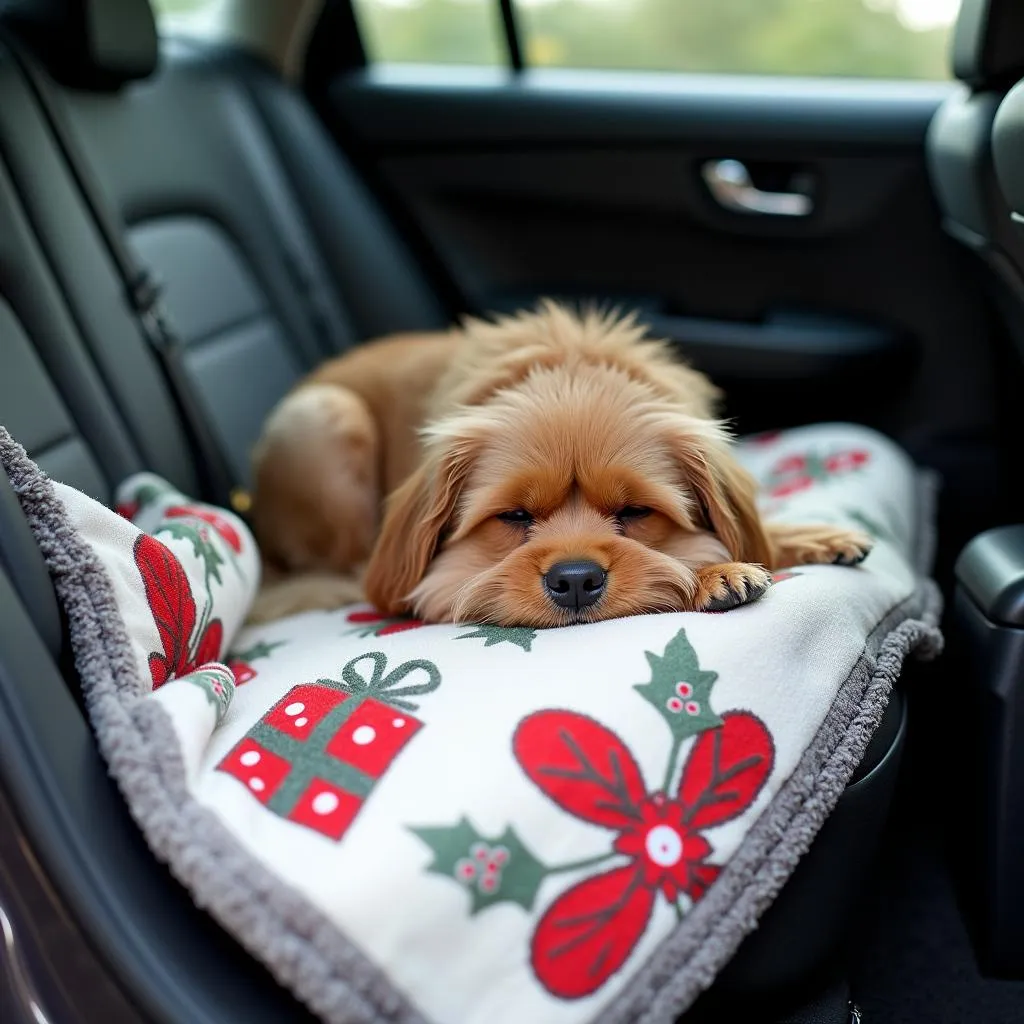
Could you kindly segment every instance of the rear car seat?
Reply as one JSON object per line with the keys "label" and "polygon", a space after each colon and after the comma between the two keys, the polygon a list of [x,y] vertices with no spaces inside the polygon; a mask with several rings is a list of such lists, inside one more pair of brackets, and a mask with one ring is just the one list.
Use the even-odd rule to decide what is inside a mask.
{"label": "rear car seat", "polygon": [[[59,85],[59,97],[76,140],[134,246],[165,286],[166,304],[188,349],[192,379],[238,482],[247,482],[249,449],[268,410],[303,372],[320,360],[362,339],[399,330],[443,327],[448,319],[405,247],[303,101],[253,57],[181,43],[172,44],[158,57],[154,24],[145,0],[116,5],[68,1],[13,4],[1,22],[29,45]],[[63,285],[91,318],[92,288],[78,279],[86,253],[68,237],[62,215],[41,186],[25,196]],[[41,164],[27,146],[11,154],[12,174],[30,183]],[[18,111],[4,111],[0,118],[19,139]],[[144,422],[147,410],[134,410],[135,417]]]}
{"label": "rear car seat", "polygon": [[[333,211],[320,219],[304,205],[304,229],[331,236],[308,250],[344,313],[333,329],[352,323],[353,337],[410,326],[436,326],[445,320],[388,228],[378,239],[349,239],[341,230],[348,221],[370,228],[379,215],[295,96],[247,58],[231,55],[175,57],[147,82],[117,89],[127,68],[133,78],[144,64],[121,37],[111,59],[95,46],[68,63],[83,84],[104,84],[105,92],[68,88],[63,95],[108,194],[131,229],[131,237],[166,279],[171,309],[195,351],[191,365],[201,382],[208,373],[240,403],[259,377],[259,406],[274,397],[322,348],[307,294],[286,276],[288,257],[240,135],[267,128],[261,110],[280,107],[292,133],[282,175],[310,172],[296,203],[319,196]],[[0,480],[0,736],[0,788],[56,894],[114,977],[147,1019],[181,1022],[302,1020],[306,1015],[190,902],[145,850],[106,776],[76,699],[56,603],[6,480]],[[0,50],[0,377],[0,417],[55,476],[105,499],[121,476],[145,465],[190,490],[197,480],[174,404],[37,102],[7,51]],[[808,987],[833,958],[864,883],[896,775],[904,728],[904,706],[897,697],[852,784],[794,878],[715,988],[719,999],[758,1001]],[[232,417],[238,409],[210,400],[210,411],[242,467],[249,438]],[[359,269],[362,240],[373,275],[349,295],[345,261]],[[101,22],[93,24],[92,43],[104,41]],[[248,409],[245,423],[258,425],[259,415]],[[44,4],[65,13],[76,4]],[[284,135],[262,138],[280,147]]]}

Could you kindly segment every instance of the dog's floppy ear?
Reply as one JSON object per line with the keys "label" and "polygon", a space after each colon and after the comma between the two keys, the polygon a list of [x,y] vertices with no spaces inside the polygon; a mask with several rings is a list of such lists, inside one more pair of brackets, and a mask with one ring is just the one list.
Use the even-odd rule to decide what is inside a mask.
{"label": "dog's floppy ear", "polygon": [[435,439],[419,468],[391,494],[387,501],[383,523],[365,573],[364,584],[368,600],[379,610],[391,616],[409,611],[408,596],[423,578],[454,512],[457,501],[475,458],[477,445],[467,439],[449,441],[439,451],[441,438]]}
{"label": "dog's floppy ear", "polygon": [[676,429],[673,433],[673,448],[690,487],[697,498],[708,525],[728,550],[733,560],[771,565],[771,546],[756,504],[757,484],[753,477],[741,466],[730,450],[728,441],[717,428],[712,431]]}

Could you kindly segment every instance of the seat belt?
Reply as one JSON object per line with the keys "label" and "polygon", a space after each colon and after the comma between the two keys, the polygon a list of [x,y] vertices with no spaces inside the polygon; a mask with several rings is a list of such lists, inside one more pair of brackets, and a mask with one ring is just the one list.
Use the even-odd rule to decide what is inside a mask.
{"label": "seat belt", "polygon": [[156,353],[169,389],[177,406],[194,454],[200,461],[200,475],[210,500],[244,515],[251,505],[251,497],[238,483],[220,444],[212,430],[186,365],[186,344],[173,327],[164,307],[160,283],[124,240],[122,226],[109,208],[94,174],[44,74],[19,43],[10,47],[36,97],[121,280],[126,300],[144,335]]}
{"label": "seat belt", "polygon": [[252,108],[251,116],[239,118],[236,128],[249,157],[248,163],[266,200],[266,208],[277,233],[278,243],[289,275],[302,299],[321,350],[318,360],[338,355],[356,343],[358,335],[351,319],[343,309],[310,253],[319,251],[307,228],[305,214],[297,202],[266,135],[257,130],[257,124],[269,134],[270,130],[256,97],[247,89],[245,95]]}

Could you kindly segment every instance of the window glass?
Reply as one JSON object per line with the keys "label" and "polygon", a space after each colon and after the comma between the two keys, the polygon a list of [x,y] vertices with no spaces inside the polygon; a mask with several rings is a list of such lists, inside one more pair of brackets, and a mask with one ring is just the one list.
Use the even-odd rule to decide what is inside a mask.
{"label": "window glass", "polygon": [[516,0],[526,60],[530,65],[739,73],[927,78],[948,78],[948,36],[961,0]]}
{"label": "window glass", "polygon": [[[514,0],[526,64],[534,66],[739,73],[942,79],[949,76],[949,34],[962,0]],[[505,64],[508,59],[497,0],[354,0],[369,58],[387,62]],[[203,5],[211,0],[157,0],[160,6]]]}
{"label": "window glass", "polygon": [[219,26],[217,21],[224,0],[151,0],[160,31],[181,32],[188,34],[215,34]]}
{"label": "window glass", "polygon": [[507,63],[507,49],[497,0],[355,0],[355,7],[365,48],[369,59],[384,62],[399,62],[490,65]]}

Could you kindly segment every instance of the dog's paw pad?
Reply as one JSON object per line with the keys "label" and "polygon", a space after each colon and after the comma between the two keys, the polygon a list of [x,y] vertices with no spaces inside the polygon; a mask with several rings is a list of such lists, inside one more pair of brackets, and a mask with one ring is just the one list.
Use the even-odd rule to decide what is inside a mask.
{"label": "dog's paw pad", "polygon": [[705,575],[701,581],[703,594],[699,602],[700,610],[708,612],[724,612],[744,604],[749,604],[759,599],[772,585],[771,575],[765,570],[757,566],[740,565],[735,568],[727,567]]}

